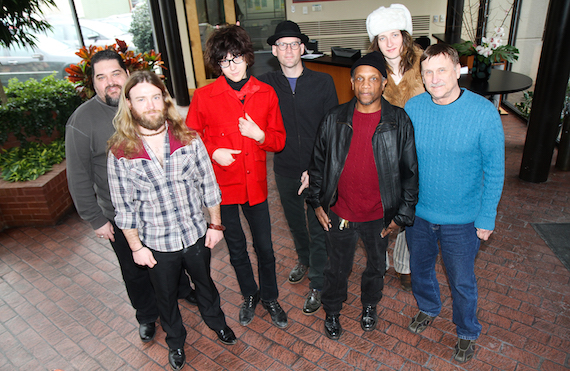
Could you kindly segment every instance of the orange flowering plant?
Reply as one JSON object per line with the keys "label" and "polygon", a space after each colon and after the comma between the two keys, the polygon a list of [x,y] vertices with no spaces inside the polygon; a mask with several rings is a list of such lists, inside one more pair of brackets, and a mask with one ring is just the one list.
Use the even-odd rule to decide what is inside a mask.
{"label": "orange flowering plant", "polygon": [[75,84],[75,88],[80,97],[85,100],[93,97],[94,93],[92,81],[92,74],[91,59],[95,53],[101,50],[106,49],[114,50],[122,57],[126,67],[129,72],[141,70],[152,70],[158,67],[165,68],[164,63],[161,58],[161,54],[152,50],[148,52],[135,54],[132,50],[128,50],[127,44],[123,41],[116,39],[116,44],[109,45],[102,47],[95,46],[83,47],[76,53],[83,60],[77,64],[73,64],[69,67],[65,69],[68,74],[67,79]]}

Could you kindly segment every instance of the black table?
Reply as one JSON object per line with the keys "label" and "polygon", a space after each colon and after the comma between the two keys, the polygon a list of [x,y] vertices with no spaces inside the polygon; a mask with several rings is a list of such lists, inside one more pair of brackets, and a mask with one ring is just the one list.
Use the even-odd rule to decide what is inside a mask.
{"label": "black table", "polygon": [[481,95],[486,96],[498,94],[506,94],[521,91],[529,88],[532,84],[532,79],[525,75],[515,72],[496,69],[492,69],[490,77],[488,81],[474,81],[469,73],[460,76],[459,83],[460,86]]}

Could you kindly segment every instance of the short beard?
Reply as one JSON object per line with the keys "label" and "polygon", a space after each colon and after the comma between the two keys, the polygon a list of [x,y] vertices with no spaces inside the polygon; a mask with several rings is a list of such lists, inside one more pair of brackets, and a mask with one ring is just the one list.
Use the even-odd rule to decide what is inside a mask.
{"label": "short beard", "polygon": [[120,98],[119,97],[115,98],[112,97],[108,95],[105,95],[105,101],[107,105],[115,107],[118,107]]}
{"label": "short beard", "polygon": [[155,119],[149,119],[144,116],[144,112],[141,116],[137,111],[132,110],[133,121],[138,125],[148,130],[156,131],[162,127],[165,123],[165,113],[164,109]]}
{"label": "short beard", "polygon": [[120,98],[120,94],[115,98],[114,98],[107,94],[107,88],[111,87],[115,87],[122,88],[118,85],[110,85],[105,88],[105,101],[107,105],[115,107],[118,107]]}

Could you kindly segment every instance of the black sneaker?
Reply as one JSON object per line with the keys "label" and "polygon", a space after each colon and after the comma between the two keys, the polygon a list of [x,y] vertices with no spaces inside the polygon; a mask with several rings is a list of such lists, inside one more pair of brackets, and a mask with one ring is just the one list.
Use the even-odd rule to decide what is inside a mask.
{"label": "black sneaker", "polygon": [[252,321],[254,317],[255,313],[255,309],[259,301],[259,291],[255,295],[251,295],[245,298],[243,303],[240,309],[239,318],[240,325],[245,326],[249,325]]}
{"label": "black sneaker", "polygon": [[272,321],[276,326],[280,328],[284,328],[288,326],[287,314],[285,312],[281,307],[276,299],[272,301],[262,301],[263,307],[267,310],[271,317]]}

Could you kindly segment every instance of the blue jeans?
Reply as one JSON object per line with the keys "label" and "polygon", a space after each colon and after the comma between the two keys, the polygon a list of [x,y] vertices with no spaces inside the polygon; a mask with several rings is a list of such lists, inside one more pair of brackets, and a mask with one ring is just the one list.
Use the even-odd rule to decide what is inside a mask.
{"label": "blue jeans", "polygon": [[457,225],[443,225],[433,224],[416,216],[414,226],[406,228],[406,236],[410,253],[410,261],[412,284],[412,290],[417,302],[419,310],[431,316],[437,316],[441,310],[440,290],[435,270],[436,259],[439,252],[438,241],[440,245],[453,299],[453,321],[456,326],[457,335],[460,339],[475,340],[479,337],[482,328],[476,317],[478,295],[476,278],[474,272],[474,262],[480,246],[480,241],[476,234],[476,230],[473,223]]}
{"label": "blue jeans", "polygon": [[271,225],[267,199],[259,204],[251,206],[247,203],[243,204],[221,205],[221,215],[222,223],[226,228],[224,235],[230,255],[230,262],[234,268],[241,292],[244,297],[255,295],[258,290],[247,248],[247,242],[241,224],[239,212],[240,207],[249,225],[253,241],[253,247],[257,256],[260,298],[264,301],[277,300],[279,294],[276,277],[276,265],[271,237]]}

